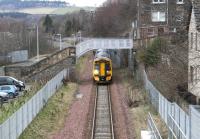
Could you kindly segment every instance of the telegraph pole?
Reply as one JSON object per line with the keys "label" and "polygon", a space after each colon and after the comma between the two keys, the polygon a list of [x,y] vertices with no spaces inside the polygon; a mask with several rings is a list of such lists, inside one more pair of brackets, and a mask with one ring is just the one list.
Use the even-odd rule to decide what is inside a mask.
{"label": "telegraph pole", "polygon": [[39,62],[39,36],[38,29],[38,25],[36,25],[37,31],[37,59]]}

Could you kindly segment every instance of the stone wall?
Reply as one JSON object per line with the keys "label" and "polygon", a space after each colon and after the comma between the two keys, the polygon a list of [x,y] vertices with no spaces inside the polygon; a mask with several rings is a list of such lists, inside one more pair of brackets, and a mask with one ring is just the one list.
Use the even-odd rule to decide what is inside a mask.
{"label": "stone wall", "polygon": [[22,63],[20,66],[20,64],[7,66],[5,68],[5,75],[10,76],[17,77],[15,78],[22,79],[26,79],[24,78],[29,77],[38,73],[46,69],[51,66],[56,64],[65,59],[69,57],[74,57],[75,48],[71,47],[67,48],[66,48],[60,51],[58,51],[45,58],[40,61],[36,62],[32,64],[27,64],[27,65]]}

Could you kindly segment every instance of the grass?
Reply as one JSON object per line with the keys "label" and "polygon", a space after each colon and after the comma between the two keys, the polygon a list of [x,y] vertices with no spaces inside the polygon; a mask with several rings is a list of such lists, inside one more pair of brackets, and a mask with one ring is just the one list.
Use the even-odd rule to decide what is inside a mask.
{"label": "grass", "polygon": [[0,106],[0,124],[1,124],[9,118],[7,117],[9,117],[15,112],[24,104],[41,88],[41,86],[37,84],[33,85],[35,86],[34,88],[32,87],[33,88],[29,91],[28,91],[21,96],[15,99],[10,101],[11,102],[5,103],[3,104],[1,108]]}
{"label": "grass", "polygon": [[85,69],[87,65],[85,64],[87,60],[90,60],[89,56],[90,58],[92,55],[91,51],[90,53],[89,53],[86,55],[81,56],[78,60],[78,61],[76,65],[76,69],[79,74],[80,75],[84,74],[83,71],[84,73],[84,69]]}
{"label": "grass", "polygon": [[60,15],[70,13],[72,13],[80,10],[82,8],[76,7],[67,7],[65,8],[59,8],[53,11],[51,14],[56,14]]}
{"label": "grass", "polygon": [[20,9],[16,12],[19,12],[31,14],[51,14],[64,15],[64,14],[76,12],[81,10],[82,9],[86,10],[87,11],[93,10],[96,8],[90,7],[78,7],[70,6],[72,7],[58,8],[43,7],[37,8],[30,8]]}
{"label": "grass", "polygon": [[134,128],[134,134],[136,139],[140,139],[141,137],[141,130],[148,130],[147,123],[148,113],[150,112],[160,132],[162,137],[165,138],[167,137],[167,129],[165,124],[161,119],[157,112],[155,110],[151,105],[148,100],[148,96],[144,89],[143,90],[142,83],[141,83],[133,79],[128,70],[129,69],[125,69],[117,71],[121,77],[124,87],[127,88],[127,95],[129,99],[130,109],[130,110],[132,117],[131,117],[133,122]]}
{"label": "grass", "polygon": [[32,14],[50,14],[57,10],[57,8],[24,8],[26,9],[22,9],[18,10],[18,12]]}
{"label": "grass", "polygon": [[28,127],[22,134],[19,139],[31,139],[35,138],[36,139],[42,139],[47,138],[51,136],[61,129],[64,125],[64,121],[67,115],[68,115],[68,111],[73,101],[73,96],[75,91],[77,87],[77,85],[73,83],[68,83],[68,85],[66,86],[61,87],[57,93],[51,98],[50,99],[45,107],[32,122]]}

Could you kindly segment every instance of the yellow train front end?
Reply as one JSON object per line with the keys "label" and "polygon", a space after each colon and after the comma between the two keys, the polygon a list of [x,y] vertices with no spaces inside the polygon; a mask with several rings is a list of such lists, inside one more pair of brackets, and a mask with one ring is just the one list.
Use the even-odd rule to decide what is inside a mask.
{"label": "yellow train front end", "polygon": [[112,61],[108,58],[98,58],[94,60],[93,65],[93,77],[95,82],[98,83],[106,84],[107,83],[111,83],[112,79]]}

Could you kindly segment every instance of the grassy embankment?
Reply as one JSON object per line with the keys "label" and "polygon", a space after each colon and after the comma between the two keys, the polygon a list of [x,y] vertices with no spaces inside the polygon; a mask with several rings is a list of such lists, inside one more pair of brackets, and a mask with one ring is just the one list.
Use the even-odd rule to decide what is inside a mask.
{"label": "grassy embankment", "polygon": [[[40,139],[49,138],[63,128],[64,124],[64,121],[69,113],[68,112],[68,111],[70,107],[73,102],[76,90],[77,90],[77,84],[73,83],[68,83],[68,85],[63,87],[51,98],[50,99],[47,104],[44,108],[33,121],[24,132],[20,137],[20,139],[31,139],[35,138]],[[88,60],[89,56],[87,55],[85,56],[80,58],[77,63],[76,66],[76,68],[79,73],[83,73],[85,68],[86,68],[86,64],[83,64]]]}
{"label": "grassy embankment", "polygon": [[16,99],[11,100],[10,99],[8,103],[4,103],[2,106],[1,108],[0,106],[0,124],[1,124],[9,118],[9,116],[10,116],[15,112],[24,104],[41,88],[41,85],[35,84],[34,84],[32,88],[28,91],[23,93],[23,95],[16,98]]}
{"label": "grassy embankment", "polygon": [[128,69],[123,69],[125,70],[120,70],[118,74],[122,76],[123,81],[123,84],[127,90],[126,92],[128,92],[127,97],[128,95],[128,101],[130,108],[130,112],[132,117],[134,134],[136,139],[140,139],[141,137],[141,130],[146,130],[148,129],[147,125],[147,121],[148,113],[150,112],[155,122],[157,127],[160,131],[162,137],[165,138],[166,138],[167,134],[167,129],[161,118],[155,110],[151,105],[148,99],[148,96],[143,87],[141,83],[137,81],[133,78],[131,77],[129,72]]}
{"label": "grassy embankment", "polygon": [[20,139],[34,139],[32,138],[38,139],[42,139],[47,138],[55,133],[64,126],[64,121],[67,115],[68,115],[68,111],[73,101],[74,97],[74,93],[77,87],[75,83],[67,83],[69,84],[62,87],[59,90],[52,98],[50,98],[47,104],[44,108],[32,122],[28,127],[23,133],[20,137]]}

